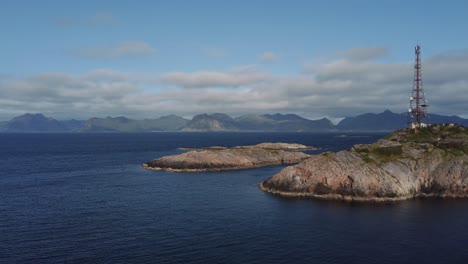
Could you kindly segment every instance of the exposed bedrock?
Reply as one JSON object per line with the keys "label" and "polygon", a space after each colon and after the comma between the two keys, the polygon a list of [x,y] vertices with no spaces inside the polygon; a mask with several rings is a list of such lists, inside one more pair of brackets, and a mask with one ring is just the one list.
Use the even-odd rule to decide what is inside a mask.
{"label": "exposed bedrock", "polygon": [[371,145],[356,145],[352,149],[335,153],[328,152],[313,156],[294,166],[287,167],[269,179],[259,184],[260,188],[265,191],[288,196],[307,196],[325,199],[331,199],[365,201],[383,201],[402,200],[417,197],[435,196],[440,197],[468,197],[468,129],[460,126],[442,125],[436,125],[420,129],[417,134],[412,130],[400,130],[395,132]]}
{"label": "exposed bedrock", "polygon": [[283,164],[291,164],[298,163],[308,158],[310,155],[300,152],[306,150],[313,149],[313,148],[298,144],[276,143],[264,143],[253,146],[242,146],[230,148],[218,147],[211,147],[187,152],[182,154],[166,156],[144,163],[143,166],[147,169],[172,171],[179,172],[229,170],[253,168],[265,166]]}

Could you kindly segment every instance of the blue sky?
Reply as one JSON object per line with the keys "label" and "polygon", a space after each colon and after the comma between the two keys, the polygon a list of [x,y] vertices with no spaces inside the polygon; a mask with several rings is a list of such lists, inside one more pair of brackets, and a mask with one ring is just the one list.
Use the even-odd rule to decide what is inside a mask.
{"label": "blue sky", "polygon": [[423,47],[423,70],[427,68],[426,95],[437,113],[467,116],[468,112],[468,98],[458,95],[466,91],[468,58],[467,16],[468,5],[463,1],[211,1],[2,1],[0,12],[0,29],[3,36],[0,45],[0,119],[7,119],[25,112],[40,112],[59,118],[122,115],[133,117],[154,117],[171,113],[189,116],[205,112],[224,112],[234,115],[249,113],[296,113],[311,118],[328,117],[337,119],[366,112],[379,112],[387,109],[404,113],[408,103],[406,99],[411,92],[414,46],[418,41]]}

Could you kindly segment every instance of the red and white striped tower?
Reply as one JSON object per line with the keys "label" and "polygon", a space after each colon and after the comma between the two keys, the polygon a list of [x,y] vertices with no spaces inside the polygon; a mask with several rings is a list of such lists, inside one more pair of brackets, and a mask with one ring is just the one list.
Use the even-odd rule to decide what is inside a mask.
{"label": "red and white striped tower", "polygon": [[413,84],[412,95],[410,98],[410,104],[408,112],[408,128],[419,128],[427,125],[427,121],[429,117],[427,110],[428,105],[425,96],[423,88],[422,79],[421,63],[420,56],[421,48],[419,44],[415,48],[415,56],[416,56],[414,68],[414,79]]}

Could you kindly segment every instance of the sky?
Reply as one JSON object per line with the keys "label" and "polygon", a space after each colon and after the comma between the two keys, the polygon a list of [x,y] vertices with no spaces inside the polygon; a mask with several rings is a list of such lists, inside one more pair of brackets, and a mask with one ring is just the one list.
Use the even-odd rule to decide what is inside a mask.
{"label": "sky", "polygon": [[327,117],[334,120],[369,112],[379,113],[387,109],[398,113],[407,112],[413,81],[414,45],[421,44],[423,85],[430,112],[468,117],[468,16],[468,1],[314,1],[310,0],[268,1],[253,0],[225,1],[156,1],[49,1],[0,0],[0,121],[26,113],[40,113],[59,119],[119,116],[141,119],[173,114],[189,117],[199,114],[221,112],[236,116],[245,114],[292,113],[312,119]]}

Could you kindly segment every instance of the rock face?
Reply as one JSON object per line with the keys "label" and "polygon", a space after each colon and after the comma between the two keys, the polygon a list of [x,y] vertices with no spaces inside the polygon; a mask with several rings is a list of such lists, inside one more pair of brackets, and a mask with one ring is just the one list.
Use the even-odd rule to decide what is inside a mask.
{"label": "rock face", "polygon": [[400,130],[395,132],[371,145],[356,145],[352,149],[335,153],[328,152],[313,156],[297,165],[288,167],[269,179],[259,184],[260,188],[265,191],[288,196],[307,196],[325,199],[354,200],[361,201],[390,201],[429,196],[446,197],[468,197],[468,129],[460,126],[446,125],[436,125],[420,129],[417,134],[412,130]]}
{"label": "rock face", "polygon": [[211,171],[226,170],[243,169],[282,164],[289,164],[298,163],[308,158],[310,155],[300,152],[312,148],[298,144],[274,143],[264,143],[254,146],[243,146],[230,148],[216,147],[205,148],[201,150],[190,151],[182,154],[162,157],[142,164],[144,168],[154,170],[162,170],[180,172],[203,171]]}

